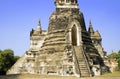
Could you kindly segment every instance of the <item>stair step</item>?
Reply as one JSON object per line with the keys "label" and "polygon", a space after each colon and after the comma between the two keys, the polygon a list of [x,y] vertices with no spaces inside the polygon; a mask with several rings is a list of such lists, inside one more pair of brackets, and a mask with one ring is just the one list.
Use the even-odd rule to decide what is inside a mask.
{"label": "stair step", "polygon": [[88,71],[80,71],[83,73],[88,73]]}
{"label": "stair step", "polygon": [[88,72],[82,72],[82,74],[88,74]]}
{"label": "stair step", "polygon": [[80,65],[83,66],[81,65],[86,66],[86,64],[84,63],[79,63],[79,65]]}
{"label": "stair step", "polygon": [[80,66],[86,66],[86,64],[84,63],[79,63]]}
{"label": "stair step", "polygon": [[84,72],[88,72],[88,70],[84,69],[80,69],[80,71]]}
{"label": "stair step", "polygon": [[85,67],[80,67],[81,70],[89,70]]}
{"label": "stair step", "polygon": [[86,66],[80,66],[80,68],[86,68]]}
{"label": "stair step", "polygon": [[88,74],[86,75],[81,75],[81,77],[89,77],[91,75]]}

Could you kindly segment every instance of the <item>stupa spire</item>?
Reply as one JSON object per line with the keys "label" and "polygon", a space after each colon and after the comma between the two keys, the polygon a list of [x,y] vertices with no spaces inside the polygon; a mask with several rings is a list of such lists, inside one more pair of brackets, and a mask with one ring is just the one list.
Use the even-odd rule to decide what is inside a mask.
{"label": "stupa spire", "polygon": [[91,20],[90,19],[89,26],[89,31],[88,29],[89,33],[93,34],[94,33],[94,29],[93,29]]}
{"label": "stupa spire", "polygon": [[42,31],[40,19],[39,17],[38,23],[37,30],[41,32]]}
{"label": "stupa spire", "polygon": [[76,0],[55,0],[56,9],[57,8],[78,8],[78,1]]}

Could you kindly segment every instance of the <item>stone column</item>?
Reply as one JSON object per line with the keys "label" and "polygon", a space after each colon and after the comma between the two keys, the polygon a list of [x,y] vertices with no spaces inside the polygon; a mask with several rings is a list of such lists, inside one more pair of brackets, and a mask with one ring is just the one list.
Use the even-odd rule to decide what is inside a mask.
{"label": "stone column", "polygon": [[80,27],[79,30],[79,42],[81,47],[83,45],[82,38],[82,32]]}
{"label": "stone column", "polygon": [[69,44],[72,45],[72,38],[71,29],[69,29],[68,33],[69,31]]}

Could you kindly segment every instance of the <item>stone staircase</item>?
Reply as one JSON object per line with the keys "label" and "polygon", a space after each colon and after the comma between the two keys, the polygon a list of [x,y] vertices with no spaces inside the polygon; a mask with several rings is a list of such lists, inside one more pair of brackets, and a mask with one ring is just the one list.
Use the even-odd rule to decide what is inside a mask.
{"label": "stone staircase", "polygon": [[83,51],[83,48],[79,46],[74,46],[75,58],[77,62],[78,63],[76,63],[79,68],[76,69],[79,69],[79,73],[81,77],[89,77],[90,76],[90,72],[87,60],[85,55]]}

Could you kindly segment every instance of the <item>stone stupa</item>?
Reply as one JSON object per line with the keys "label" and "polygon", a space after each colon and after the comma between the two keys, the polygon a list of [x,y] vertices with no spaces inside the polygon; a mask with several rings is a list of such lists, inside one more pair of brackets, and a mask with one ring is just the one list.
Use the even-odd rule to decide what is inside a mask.
{"label": "stone stupa", "polygon": [[48,30],[46,31],[41,29],[40,19],[39,21],[37,30],[32,29],[32,31],[30,33],[30,48],[8,71],[7,74],[23,74],[27,73],[32,74],[42,74],[68,76],[87,77],[89,77],[95,75],[100,75],[106,71],[107,70],[107,66],[105,64],[104,58],[106,58],[106,53],[103,49],[101,43],[102,39],[100,34],[98,31],[94,31],[92,25],[91,21],[89,25],[89,29],[87,32],[86,28],[83,14],[78,7],[78,3],[77,0],[55,0],[55,2],[56,10],[52,13],[50,17],[49,22]]}

